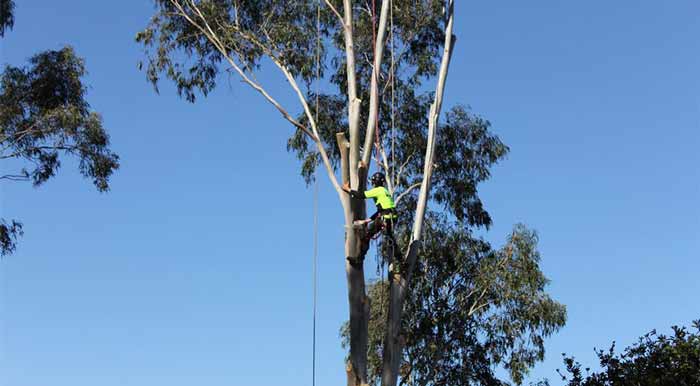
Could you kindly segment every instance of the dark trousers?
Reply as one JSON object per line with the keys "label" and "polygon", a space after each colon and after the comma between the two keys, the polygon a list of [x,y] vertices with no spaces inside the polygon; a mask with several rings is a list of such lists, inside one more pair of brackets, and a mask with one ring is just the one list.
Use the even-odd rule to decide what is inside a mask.
{"label": "dark trousers", "polygon": [[395,219],[386,219],[379,215],[375,220],[371,221],[368,225],[363,247],[365,254],[369,246],[370,240],[374,238],[379,232],[382,232],[382,238],[381,251],[383,259],[391,262],[398,259],[400,253],[394,236],[393,229]]}

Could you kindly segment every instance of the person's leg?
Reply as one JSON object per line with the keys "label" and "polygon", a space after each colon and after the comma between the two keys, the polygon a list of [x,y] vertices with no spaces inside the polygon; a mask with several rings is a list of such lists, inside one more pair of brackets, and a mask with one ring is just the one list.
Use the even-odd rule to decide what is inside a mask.
{"label": "person's leg", "polygon": [[381,217],[377,217],[375,220],[370,222],[367,226],[366,231],[363,236],[362,243],[362,255],[365,255],[369,249],[370,243],[374,236],[380,232],[383,228],[383,223]]}
{"label": "person's leg", "polygon": [[391,264],[392,270],[395,274],[399,272],[400,255],[400,250],[398,249],[398,245],[394,236],[393,227],[395,219],[389,219],[385,221],[383,237],[383,243],[385,246],[384,256],[387,262]]}
{"label": "person's leg", "polygon": [[370,222],[367,226],[367,232],[366,236],[368,239],[372,239],[378,233],[382,230],[383,226],[383,222],[381,218],[382,217],[377,217],[375,220]]}

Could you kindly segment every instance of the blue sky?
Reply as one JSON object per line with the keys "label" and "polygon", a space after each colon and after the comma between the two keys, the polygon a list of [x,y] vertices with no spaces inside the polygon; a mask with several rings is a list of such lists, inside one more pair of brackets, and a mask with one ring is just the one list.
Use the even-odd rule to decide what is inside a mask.
{"label": "blue sky", "polygon": [[[59,176],[37,190],[22,184],[0,186],[2,217],[22,219],[26,233],[16,254],[0,262],[0,384],[9,386],[178,385],[205,384],[310,385],[311,311],[312,194],[298,175],[298,163],[284,148],[291,128],[268,105],[234,78],[223,83],[208,99],[193,105],[180,100],[166,83],[156,95],[135,63],[144,56],[133,38],[154,11],[147,0],[115,2],[18,0],[15,27],[2,41],[1,62],[19,65],[35,52],[70,44],[87,60],[90,105],[102,114],[122,163],[109,194],[100,194],[66,162]],[[481,195],[496,224],[486,237],[500,244],[514,223],[523,222],[540,232],[543,270],[551,280],[550,293],[569,308],[568,326],[547,341],[548,358],[533,370],[532,378],[555,378],[562,351],[593,364],[593,347],[606,347],[614,339],[623,347],[654,327],[662,330],[700,318],[700,280],[700,131],[700,4],[692,0],[660,1],[567,1],[472,1],[457,3],[456,33],[459,37],[447,86],[446,104],[464,103],[493,122],[493,129],[512,149],[508,159],[495,168],[492,180],[481,187]],[[348,315],[342,252],[342,217],[333,192],[321,181],[318,355],[318,385],[344,382],[338,327]],[[264,76],[270,87],[286,104],[294,101],[279,76]]]}

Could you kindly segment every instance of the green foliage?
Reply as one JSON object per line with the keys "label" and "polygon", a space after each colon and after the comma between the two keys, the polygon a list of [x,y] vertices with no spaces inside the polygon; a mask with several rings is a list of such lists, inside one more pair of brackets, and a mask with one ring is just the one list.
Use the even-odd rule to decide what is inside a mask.
{"label": "green foliage", "polygon": [[[462,107],[458,106],[446,114],[446,123],[440,126],[440,132],[436,150],[437,158],[433,181],[434,199],[439,203],[443,204],[448,211],[455,216],[458,221],[467,223],[474,226],[484,226],[488,227],[491,223],[491,218],[484,208],[476,193],[478,184],[490,178],[490,167],[504,157],[510,149],[496,136],[489,133],[490,123],[480,117],[474,116]],[[416,171],[413,178],[417,178],[421,175]]]}
{"label": "green foliage", "polygon": [[[193,103],[199,93],[206,95],[216,86],[217,76],[228,67],[226,56],[232,58],[252,77],[266,58],[276,60],[285,65],[295,77],[307,85],[307,100],[315,102],[316,96],[310,86],[315,79],[316,57],[316,1],[265,1],[205,0],[195,1],[196,9],[184,5],[181,11],[169,0],[156,0],[157,11],[146,28],[137,34],[136,40],[145,47],[147,58],[146,75],[155,87],[163,76],[174,82],[180,95]],[[423,156],[427,134],[427,114],[434,95],[421,90],[421,85],[436,74],[444,40],[443,2],[436,0],[393,0],[393,27],[387,34],[393,36],[394,69],[391,69],[391,49],[386,49],[380,79],[379,130],[382,144],[396,164],[392,166],[396,172],[405,163],[404,172],[396,185],[399,192],[420,181],[423,169]],[[489,122],[472,114],[465,107],[457,106],[448,113],[440,128],[437,163],[434,180],[436,186],[434,199],[459,220],[467,225],[490,226],[491,220],[476,193],[476,185],[489,177],[489,166],[503,158],[509,149],[495,136],[488,134]],[[347,128],[347,94],[346,61],[343,32],[335,15],[324,4],[321,16],[321,75],[334,91],[319,94],[318,131],[334,165],[340,163],[335,134]],[[358,97],[362,100],[361,122],[367,119],[373,48],[373,16],[367,4],[358,5],[353,14]],[[307,182],[311,181],[319,161],[315,147],[300,129],[296,127],[286,146],[300,160],[301,174]],[[202,16],[217,37],[221,38],[222,47],[218,47],[182,15],[183,10],[190,19],[202,24]],[[305,126],[310,126],[306,116],[300,112],[297,119]],[[391,79],[395,90],[393,106],[391,100]],[[342,11],[342,1],[336,0],[333,4]],[[393,107],[394,127],[390,118]],[[381,0],[374,11],[378,14]]]}
{"label": "green foliage", "polygon": [[14,0],[0,0],[0,37],[4,37],[5,31],[13,28],[14,24]]}
{"label": "green foliage", "polygon": [[[493,369],[503,364],[513,381],[520,385],[529,368],[544,357],[544,339],[564,326],[566,318],[565,307],[550,298],[545,290],[548,281],[539,268],[539,256],[536,233],[521,225],[515,226],[504,247],[495,250],[485,241],[475,237],[468,231],[447,221],[444,215],[431,213],[426,224],[424,245],[406,306],[403,324],[404,358],[400,369],[402,384],[411,386],[438,385],[505,385],[506,381],[499,379]],[[387,281],[380,281],[368,287],[372,310],[370,325],[369,367],[370,379],[378,383],[381,375],[381,356],[388,303]],[[342,331],[343,338],[347,343],[348,333],[346,325]]]}
{"label": "green foliage", "polygon": [[8,223],[4,219],[0,219],[0,256],[4,256],[13,253],[16,248],[16,242],[18,237],[22,236],[23,232],[22,228],[22,224],[14,220]]}
{"label": "green foliage", "polygon": [[[310,82],[315,73],[316,2],[295,0],[282,2],[273,0],[245,1],[202,0],[195,2],[209,26],[220,37],[227,53],[240,62],[245,69],[252,71],[259,68],[262,57],[266,55],[273,57],[286,65],[293,75]],[[219,65],[225,58],[220,50],[206,38],[205,34],[175,12],[179,11],[169,0],[156,0],[157,12],[146,29],[137,34],[136,40],[144,45],[148,55],[147,76],[155,87],[163,74],[177,85],[178,93],[191,102],[195,101],[197,92],[207,95],[216,85],[216,76],[223,70]],[[187,7],[189,18],[200,20],[197,12]]]}
{"label": "green foliage", "polygon": [[[157,11],[146,28],[136,35],[136,40],[145,46],[147,59],[146,76],[156,87],[162,76],[174,81],[180,95],[193,103],[198,94],[207,95],[216,85],[217,76],[228,66],[224,53],[238,63],[252,77],[265,59],[274,59],[285,65],[295,77],[307,85],[307,97],[309,101],[316,99],[309,86],[315,81],[316,59],[316,20],[317,0],[297,0],[281,2],[272,0],[206,0],[194,1],[214,33],[221,38],[222,47],[217,47],[199,30],[177,13],[178,9],[168,0],[155,0]],[[426,116],[429,108],[429,94],[415,95],[421,82],[435,74],[443,40],[443,21],[442,2],[435,0],[394,0],[394,11],[395,79],[398,137],[403,130],[427,126]],[[335,132],[347,130],[347,85],[343,33],[339,22],[330,9],[323,5],[321,17],[321,77],[334,86],[335,92],[320,94],[319,132],[327,149],[335,149]],[[367,118],[371,72],[373,18],[367,4],[358,5],[353,12],[354,44],[358,85],[358,96],[362,101],[362,120]],[[390,50],[386,50],[381,76],[380,129],[383,141],[388,141],[390,104],[389,89]],[[288,142],[288,149],[297,153],[302,165],[302,175],[308,180],[317,164],[313,149],[299,130]],[[198,13],[190,7],[183,7],[189,18],[201,23]],[[342,0],[333,0],[334,5],[342,11]],[[336,163],[339,153],[334,150],[331,155]],[[326,76],[329,64],[331,68],[330,74]]]}
{"label": "green foliage", "polygon": [[564,356],[565,372],[559,372],[567,386],[694,386],[700,385],[700,320],[694,321],[691,329],[673,326],[673,334],[669,336],[653,331],[643,336],[633,345],[627,348],[620,354],[615,353],[615,343],[607,350],[595,350],[600,363],[601,370],[591,373],[589,367],[582,371],[581,364],[572,357]]}
{"label": "green foliage", "polygon": [[[428,215],[426,237],[404,323],[406,346],[401,382],[412,385],[444,385],[501,384],[492,367],[503,363],[518,384],[529,368],[544,355],[543,340],[565,324],[565,308],[545,294],[547,281],[540,270],[535,233],[517,225],[504,248],[497,250],[471,234],[474,228],[489,227],[492,221],[479,198],[477,185],[490,177],[490,168],[505,157],[509,149],[490,130],[490,123],[460,105],[446,112],[439,128],[433,183],[432,201],[443,208]],[[206,96],[216,85],[218,78],[234,61],[252,80],[264,64],[274,61],[286,67],[304,89],[313,116],[318,115],[318,133],[334,167],[340,163],[335,133],[348,130],[348,108],[346,54],[342,27],[335,14],[324,4],[321,10],[320,79],[316,79],[316,0],[203,0],[183,1],[155,0],[156,12],[147,27],[135,37],[146,48],[146,76],[156,87],[162,76],[174,82],[180,95],[193,103],[199,94]],[[393,0],[393,26],[388,31],[388,41],[379,75],[379,141],[388,154],[398,194],[421,181],[432,92],[425,91],[425,83],[437,76],[444,40],[444,0]],[[361,101],[360,123],[368,120],[375,26],[382,1],[377,1],[373,10],[369,2],[353,2],[352,19],[358,97]],[[370,322],[370,371],[375,382],[379,374],[385,319],[386,282],[378,282],[367,289],[374,305]],[[309,183],[319,162],[316,146],[300,128],[294,127],[286,148],[298,156],[302,177]],[[403,249],[407,244],[418,192],[415,188],[399,202],[401,222],[395,231]],[[296,120],[308,129],[308,117],[299,108]],[[324,86],[317,96],[312,87],[315,80]],[[342,13],[342,0],[330,0]],[[359,136],[364,137],[365,127],[361,123]],[[318,96],[320,111],[313,110]],[[204,29],[199,29],[189,21],[195,21]]]}
{"label": "green foliage", "polygon": [[[379,117],[378,126],[381,145],[386,149],[390,159],[396,159],[395,169],[408,160],[406,172],[397,185],[398,191],[417,182],[423,169],[422,158],[424,153],[428,123],[427,119],[433,94],[424,90],[422,85],[436,75],[444,40],[444,26],[443,1],[433,0],[393,0],[393,29],[387,28],[388,40],[379,77]],[[347,74],[343,35],[335,19],[331,16],[324,19],[330,22],[326,27],[330,38],[329,49],[330,75],[328,80],[334,89],[332,93],[322,94],[325,98],[345,101],[343,114],[337,116],[337,111],[322,105],[318,112],[326,125],[319,126],[326,148],[335,148],[335,132],[347,131]],[[377,21],[382,1],[377,1],[374,11],[376,18],[373,22],[370,4],[364,3],[356,8],[353,17],[354,46],[358,96],[362,102],[360,120],[365,123],[368,118],[373,54],[374,49],[373,24]],[[298,146],[290,148],[300,157],[311,157],[314,152],[313,147]],[[360,137],[364,136],[365,126],[360,124]],[[335,1],[336,8],[342,9],[342,1]],[[308,170],[302,170],[302,175],[310,174]],[[393,33],[393,50],[390,43]],[[392,83],[394,91],[392,104]],[[392,127],[392,114],[395,122]],[[392,50],[394,57],[392,69]],[[325,13],[331,12],[324,8]]]}
{"label": "green foliage", "polygon": [[[7,66],[0,77],[0,143],[2,147],[1,158],[7,161],[14,160],[14,165],[20,165],[17,172],[0,176],[0,179],[15,181],[31,181],[34,186],[39,186],[54,176],[61,164],[59,156],[63,154],[74,156],[79,160],[79,170],[82,175],[90,179],[99,191],[107,191],[109,187],[109,178],[119,166],[118,156],[109,149],[109,137],[102,125],[102,119],[98,113],[91,111],[84,97],[86,89],[81,79],[85,74],[84,61],[77,56],[70,46],[57,51],[46,51],[33,56],[26,67]],[[22,233],[14,221],[12,226],[3,223],[1,240],[2,254],[10,253],[14,248],[14,240]]]}
{"label": "green foliage", "polygon": [[85,88],[80,78],[85,74],[83,61],[76,56],[72,48],[68,47],[57,51],[47,51],[30,58],[30,68],[7,67],[0,78],[0,123],[1,127],[0,138],[4,151],[3,158],[16,158],[30,161],[31,169],[23,168],[20,174],[6,177],[31,180],[36,187],[53,177],[60,165],[59,152],[75,155],[80,161],[79,170],[84,176],[92,179],[95,186],[101,191],[109,190],[109,177],[118,166],[118,156],[109,150],[109,137],[103,127],[100,115],[91,111],[84,98]]}

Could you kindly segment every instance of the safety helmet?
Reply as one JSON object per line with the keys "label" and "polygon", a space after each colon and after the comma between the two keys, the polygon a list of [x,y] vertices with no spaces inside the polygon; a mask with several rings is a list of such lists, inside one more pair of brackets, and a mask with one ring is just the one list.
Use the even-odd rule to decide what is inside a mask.
{"label": "safety helmet", "polygon": [[385,176],[384,174],[380,172],[376,172],[371,176],[370,180],[373,186],[382,186],[384,185],[386,181]]}

